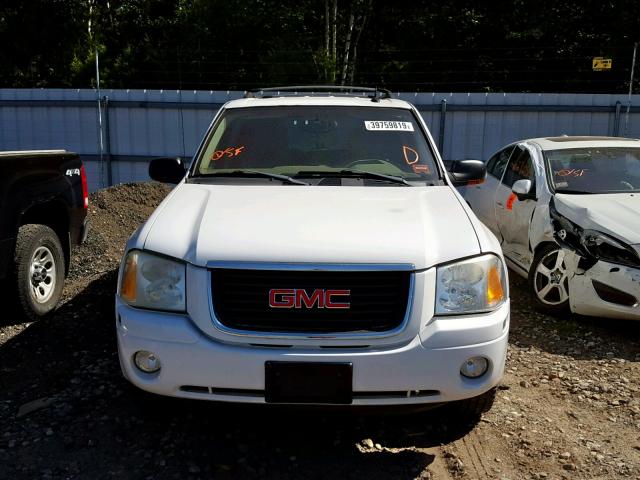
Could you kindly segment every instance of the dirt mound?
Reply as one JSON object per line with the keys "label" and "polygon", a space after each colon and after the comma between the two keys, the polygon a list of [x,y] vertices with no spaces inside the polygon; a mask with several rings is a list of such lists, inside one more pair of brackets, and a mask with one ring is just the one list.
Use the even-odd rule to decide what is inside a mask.
{"label": "dirt mound", "polygon": [[123,184],[95,192],[90,196],[89,209],[90,227],[88,237],[84,244],[73,252],[68,282],[95,276],[114,269],[120,260],[126,242],[129,237],[149,216],[166,195],[170,192],[171,187],[156,182]]}

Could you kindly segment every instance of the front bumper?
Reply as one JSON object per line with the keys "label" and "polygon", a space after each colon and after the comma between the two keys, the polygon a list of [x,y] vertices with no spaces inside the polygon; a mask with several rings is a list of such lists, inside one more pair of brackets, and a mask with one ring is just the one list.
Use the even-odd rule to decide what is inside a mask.
{"label": "front bumper", "polygon": [[[572,312],[583,315],[632,320],[640,320],[640,269],[624,266],[602,261],[598,261],[594,266],[584,271],[577,271],[569,280],[570,303]],[[619,291],[636,299],[635,303],[631,305],[622,304],[612,301],[607,301],[600,296],[594,286],[594,280]],[[573,255],[577,256],[574,252],[569,252]]]}
{"label": "front bumper", "polygon": [[[353,366],[353,405],[404,405],[448,402],[477,396],[497,385],[503,375],[509,324],[509,303],[494,312],[475,316],[431,318],[421,333],[402,345],[330,348],[326,345],[285,347],[250,344],[229,344],[207,336],[185,315],[148,311],[133,308],[116,299],[116,319],[119,357],[124,376],[139,388],[159,394],[178,397],[249,403],[265,403],[265,361],[315,362],[351,362]],[[485,356],[489,361],[489,371],[479,378],[467,379],[458,372],[463,362],[471,356]],[[156,374],[144,374],[133,365],[133,355],[140,350],[152,351],[160,360],[163,368]]]}

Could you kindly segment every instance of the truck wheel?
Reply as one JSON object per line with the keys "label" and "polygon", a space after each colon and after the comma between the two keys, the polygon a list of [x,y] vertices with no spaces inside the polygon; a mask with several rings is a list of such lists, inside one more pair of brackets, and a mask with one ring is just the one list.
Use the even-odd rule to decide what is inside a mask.
{"label": "truck wheel", "polygon": [[17,237],[14,260],[13,279],[19,303],[26,316],[33,320],[41,318],[53,311],[60,299],[63,289],[65,269],[64,254],[59,238],[53,230],[45,225],[33,224],[28,224],[20,227]]}
{"label": "truck wheel", "polygon": [[490,410],[495,400],[497,388],[495,387],[478,396],[471,398],[454,402],[451,405],[451,411],[454,421],[464,424],[473,423],[477,423],[480,419],[482,414]]}
{"label": "truck wheel", "polygon": [[535,256],[529,272],[529,286],[534,298],[535,303],[538,309],[548,314],[557,315],[567,313],[569,309],[569,292],[566,262],[564,258],[564,250],[556,244],[548,244],[539,250]]}

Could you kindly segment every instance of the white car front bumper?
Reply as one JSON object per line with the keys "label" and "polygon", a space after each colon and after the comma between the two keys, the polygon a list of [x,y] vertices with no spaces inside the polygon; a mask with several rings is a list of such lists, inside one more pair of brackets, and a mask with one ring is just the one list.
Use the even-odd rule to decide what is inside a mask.
{"label": "white car front bumper", "polygon": [[[280,348],[263,345],[229,344],[211,338],[196,327],[188,315],[164,313],[133,308],[116,299],[116,318],[119,356],[122,370],[126,378],[139,388],[162,395],[188,398],[250,403],[265,403],[265,363],[269,361],[294,362],[348,362],[352,364],[353,405],[400,405],[438,403],[470,398],[482,394],[498,384],[503,375],[509,328],[509,303],[492,313],[457,317],[432,318],[420,333],[407,343],[390,347],[348,348],[296,347]],[[133,355],[140,350],[152,351],[161,362],[161,370],[155,374],[142,373],[134,364]],[[479,378],[469,379],[459,373],[463,362],[472,356],[483,356],[488,360],[489,370]]]}
{"label": "white car front bumper", "polygon": [[[569,289],[571,310],[575,313],[590,316],[598,316],[621,319],[634,320],[640,320],[640,269],[625,266],[602,261],[598,261],[595,265],[587,270],[576,273],[569,279]],[[618,291],[623,294],[613,292],[608,295],[597,291],[594,281]],[[577,256],[569,250],[569,254]]]}

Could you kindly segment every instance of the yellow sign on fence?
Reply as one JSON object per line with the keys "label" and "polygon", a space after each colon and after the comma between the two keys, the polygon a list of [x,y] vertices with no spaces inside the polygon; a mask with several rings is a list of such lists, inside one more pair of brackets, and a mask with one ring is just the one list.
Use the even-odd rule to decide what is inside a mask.
{"label": "yellow sign on fence", "polygon": [[594,71],[598,71],[609,70],[612,68],[612,59],[608,58],[600,57],[594,57],[592,63],[592,68]]}

